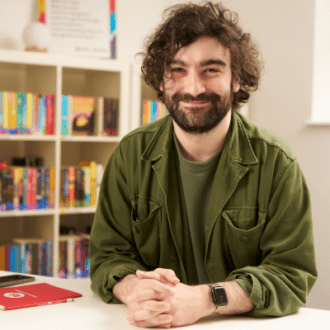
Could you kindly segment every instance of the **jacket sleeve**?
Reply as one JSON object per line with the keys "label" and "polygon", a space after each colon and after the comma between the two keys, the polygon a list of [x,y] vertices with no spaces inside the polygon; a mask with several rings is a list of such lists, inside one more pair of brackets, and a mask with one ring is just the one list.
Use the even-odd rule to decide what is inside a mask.
{"label": "jacket sleeve", "polygon": [[119,153],[119,147],[113,153],[105,169],[100,189],[97,207],[93,223],[90,239],[90,260],[91,288],[105,303],[121,303],[113,296],[112,289],[119,279],[127,274],[132,273],[139,269],[146,270],[135,247],[132,231],[131,220],[131,203],[127,191],[127,187],[125,175],[125,169]]}
{"label": "jacket sleeve", "polygon": [[266,226],[261,236],[259,248],[262,254],[261,263],[257,266],[249,266],[233,271],[226,280],[236,280],[242,287],[246,288],[255,307],[248,315],[255,317],[282,316],[294,313],[305,304],[308,295],[317,278],[317,274],[314,250],[312,225],[311,206],[308,189],[304,178],[296,160],[292,160],[284,170],[278,181],[274,183],[273,191],[269,206]]}

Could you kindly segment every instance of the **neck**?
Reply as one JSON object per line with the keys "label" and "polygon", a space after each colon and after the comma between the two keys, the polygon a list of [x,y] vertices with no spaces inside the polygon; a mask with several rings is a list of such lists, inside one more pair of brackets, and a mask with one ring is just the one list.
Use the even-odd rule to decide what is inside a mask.
{"label": "neck", "polygon": [[228,132],[230,124],[231,118],[231,110],[228,113],[219,124],[219,125],[209,132],[201,134],[193,134],[183,131],[173,120],[174,130],[179,144],[180,150],[184,158],[191,161],[199,162],[206,161],[218,152],[224,146]]}

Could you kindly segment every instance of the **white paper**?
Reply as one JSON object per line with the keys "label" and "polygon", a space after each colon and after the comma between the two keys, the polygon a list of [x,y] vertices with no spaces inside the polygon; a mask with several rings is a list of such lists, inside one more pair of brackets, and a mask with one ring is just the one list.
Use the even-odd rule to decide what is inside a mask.
{"label": "white paper", "polygon": [[110,58],[109,25],[109,0],[46,0],[46,24],[50,31],[51,39],[48,51],[55,54],[93,57]]}

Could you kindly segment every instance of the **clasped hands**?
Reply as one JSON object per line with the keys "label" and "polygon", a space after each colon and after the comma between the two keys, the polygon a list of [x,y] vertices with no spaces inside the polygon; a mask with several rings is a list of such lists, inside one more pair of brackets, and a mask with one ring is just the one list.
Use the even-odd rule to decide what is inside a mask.
{"label": "clasped hands", "polygon": [[213,312],[215,308],[211,298],[208,286],[204,285],[191,286],[180,283],[173,270],[158,268],[156,270],[147,272],[141,271],[136,271],[136,276],[139,278],[125,302],[130,311],[126,317],[130,324],[140,327],[151,327],[168,328],[172,326],[181,326],[195,323],[200,318]]}

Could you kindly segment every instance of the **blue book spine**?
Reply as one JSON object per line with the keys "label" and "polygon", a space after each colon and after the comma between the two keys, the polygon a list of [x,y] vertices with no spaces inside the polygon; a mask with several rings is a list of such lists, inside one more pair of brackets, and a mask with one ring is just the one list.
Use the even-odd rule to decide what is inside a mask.
{"label": "blue book spine", "polygon": [[50,186],[50,182],[49,178],[50,174],[50,169],[48,168],[44,168],[45,187],[44,201],[43,202],[44,208],[48,209],[49,207],[49,202]]}
{"label": "blue book spine", "polygon": [[150,101],[152,102],[151,105],[152,109],[151,110],[151,122],[157,121],[156,120],[157,116],[157,102],[154,100]]}
{"label": "blue book spine", "polygon": [[9,248],[9,271],[16,272],[16,249],[14,245],[11,245]]}
{"label": "blue book spine", "polygon": [[22,122],[22,133],[25,134],[27,133],[26,125],[27,117],[26,100],[26,94],[24,93],[22,93],[22,117],[23,115]]}
{"label": "blue book spine", "polygon": [[61,123],[61,135],[63,136],[67,136],[68,134],[68,95],[62,95],[62,106]]}
{"label": "blue book spine", "polygon": [[38,133],[42,135],[46,135],[46,97],[45,95],[41,95],[39,99],[39,116],[38,120],[39,122],[38,129]]}
{"label": "blue book spine", "polygon": [[17,93],[17,134],[22,134],[23,132],[23,94],[21,93]]}

